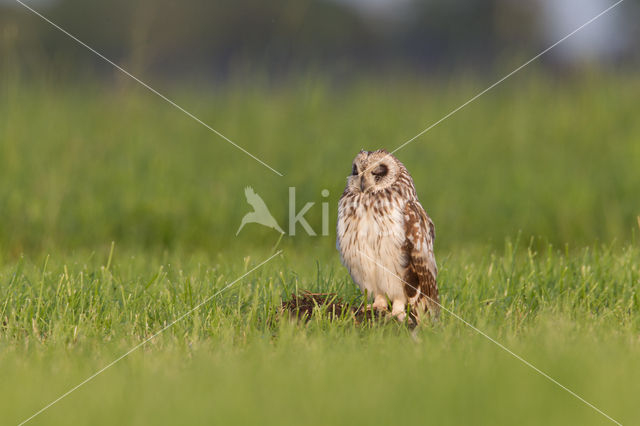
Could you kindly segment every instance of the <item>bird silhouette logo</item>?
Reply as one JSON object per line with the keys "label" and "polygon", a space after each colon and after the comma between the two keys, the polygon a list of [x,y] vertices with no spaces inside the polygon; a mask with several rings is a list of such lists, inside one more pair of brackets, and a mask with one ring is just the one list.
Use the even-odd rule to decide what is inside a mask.
{"label": "bird silhouette logo", "polygon": [[252,187],[245,187],[245,196],[248,203],[253,207],[253,211],[246,214],[242,219],[240,226],[237,231],[236,235],[238,235],[241,230],[246,224],[252,223],[256,223],[272,228],[283,234],[285,233],[280,227],[270,212],[262,198],[254,191]]}

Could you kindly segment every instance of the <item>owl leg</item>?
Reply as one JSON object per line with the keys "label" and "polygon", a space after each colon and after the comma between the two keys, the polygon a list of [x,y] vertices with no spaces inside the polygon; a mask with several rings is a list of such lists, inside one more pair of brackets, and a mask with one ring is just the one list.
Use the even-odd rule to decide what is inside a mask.
{"label": "owl leg", "polygon": [[377,294],[379,295],[376,295],[373,303],[371,306],[373,309],[381,311],[386,311],[388,308],[388,304],[387,300],[385,296],[381,294]]}
{"label": "owl leg", "polygon": [[393,300],[392,309],[392,315],[397,318],[400,322],[404,322],[404,321],[406,317],[406,303],[404,300],[400,299],[395,299]]}

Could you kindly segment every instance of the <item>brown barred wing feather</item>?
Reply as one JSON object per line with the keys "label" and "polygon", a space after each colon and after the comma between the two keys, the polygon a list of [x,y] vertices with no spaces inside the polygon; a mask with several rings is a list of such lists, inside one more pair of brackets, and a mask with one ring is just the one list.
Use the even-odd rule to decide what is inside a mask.
{"label": "brown barred wing feather", "polygon": [[403,265],[405,269],[403,279],[405,283],[405,292],[409,300],[410,305],[414,311],[428,311],[435,318],[439,313],[439,304],[438,291],[436,279],[437,275],[437,269],[433,247],[435,236],[435,231],[433,223],[417,200],[407,201],[404,211],[405,240],[403,246]]}

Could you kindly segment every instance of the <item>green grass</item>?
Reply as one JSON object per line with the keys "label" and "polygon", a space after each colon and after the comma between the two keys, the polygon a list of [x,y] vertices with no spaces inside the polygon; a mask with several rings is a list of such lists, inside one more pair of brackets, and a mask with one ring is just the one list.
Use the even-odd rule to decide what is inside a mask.
{"label": "green grass", "polygon": [[[307,201],[316,202],[307,219],[320,232],[322,202],[330,203],[330,227],[335,227],[335,207],[353,156],[361,148],[396,147],[486,86],[486,82],[457,78],[450,81],[375,80],[337,88],[313,78],[281,88],[239,85],[196,91],[174,88],[165,91],[178,102],[286,175],[278,177],[152,95],[121,82],[112,86],[5,82],[0,105],[0,422],[15,425],[271,256],[278,234],[251,224],[235,237],[240,218],[249,210],[242,188],[253,185],[286,230],[288,186],[297,187],[298,209]],[[639,249],[636,239],[640,180],[640,124],[636,118],[639,79],[605,74],[557,81],[534,73],[505,83],[397,154],[414,176],[420,198],[436,225],[441,303],[625,425],[640,422],[636,401],[640,380]],[[415,334],[394,321],[363,325],[316,315],[305,325],[283,318],[278,309],[283,298],[299,289],[336,293],[355,304],[362,299],[336,255],[334,235],[310,238],[299,228],[299,235],[282,239],[281,254],[34,419],[31,424],[354,424],[359,423],[506,424],[610,424],[608,420],[444,311],[438,324],[421,326]],[[331,194],[326,200],[319,195],[325,187]]]}
{"label": "green grass", "polygon": [[[601,416],[444,312],[439,324],[421,328],[416,336],[395,322],[366,326],[354,325],[348,318],[334,322],[317,315],[306,326],[278,317],[280,299],[297,288],[335,292],[355,302],[357,293],[336,259],[327,259],[318,266],[309,258],[286,248],[283,254],[204,306],[35,420],[33,424],[110,424],[114,422],[145,424],[264,422],[268,424],[394,422],[400,414],[405,421],[419,421],[427,416],[439,424],[526,424],[553,423],[607,424]],[[2,267],[2,316],[6,322],[0,343],[0,372],[6,387],[2,399],[3,418],[15,424],[199,303],[266,256],[241,257],[196,255],[158,257],[116,252],[109,263],[107,253],[73,256],[65,261],[53,258],[34,264],[26,261]],[[452,254],[441,263],[442,304],[486,332],[618,420],[631,424],[639,419],[635,405],[640,347],[637,286],[640,278],[637,249],[586,251],[570,255],[552,250],[537,255],[524,248],[490,256],[467,253]]]}
{"label": "green grass", "polygon": [[[487,85],[486,81],[374,81],[338,89],[312,79],[290,87],[263,89],[248,86],[202,89],[200,93],[167,89],[169,96],[286,175],[279,177],[146,90],[127,85],[103,88],[87,84],[66,88],[52,82],[9,86],[0,103],[0,239],[3,249],[16,256],[25,251],[90,247],[108,243],[154,249],[173,248],[217,250],[276,242],[273,233],[250,228],[235,238],[241,215],[248,209],[242,189],[251,184],[267,203],[282,226],[286,228],[288,187],[295,186],[300,207],[307,201],[317,202],[306,217],[318,232],[321,226],[321,190],[330,190],[331,227],[335,227],[335,210],[354,156],[362,148],[397,147]],[[501,246],[504,240],[522,231],[524,240],[537,236],[557,245],[585,246],[598,242],[629,242],[640,210],[637,193],[640,183],[640,144],[636,143],[640,128],[636,110],[640,78],[605,76],[556,81],[541,77],[511,79],[397,153],[415,178],[418,194],[437,227],[440,249],[452,249],[471,244]],[[300,247],[320,245],[327,250],[333,246],[331,239],[294,239]]]}

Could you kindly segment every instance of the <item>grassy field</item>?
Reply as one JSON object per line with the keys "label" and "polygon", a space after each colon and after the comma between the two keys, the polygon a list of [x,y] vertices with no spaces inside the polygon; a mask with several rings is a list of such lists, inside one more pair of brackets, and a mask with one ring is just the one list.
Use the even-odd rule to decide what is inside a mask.
{"label": "grassy field", "polygon": [[[242,190],[250,185],[261,195],[283,228],[287,228],[289,187],[296,187],[297,211],[307,202],[315,202],[306,217],[317,233],[321,231],[323,201],[329,204],[331,235],[310,237],[298,226],[297,235],[283,237],[276,257],[32,420],[29,424],[390,424],[416,422],[435,424],[612,424],[609,420],[444,311],[440,321],[412,332],[396,321],[358,325],[347,319],[331,321],[319,313],[304,325],[280,315],[282,299],[301,289],[334,293],[356,305],[362,300],[335,252],[335,209],[353,158],[359,149],[395,148],[491,83],[480,79],[420,80],[415,78],[370,80],[342,86],[311,77],[285,86],[234,84],[197,91],[173,87],[164,91],[182,105],[284,174],[277,176],[148,92],[119,80],[112,84],[3,81],[0,115],[0,423],[17,424],[270,257],[279,238],[275,231],[249,224],[236,236],[241,217],[250,210]],[[640,277],[638,235],[640,172],[640,123],[637,119],[638,77],[600,74],[555,80],[533,71],[508,81],[398,153],[414,177],[420,199],[436,224],[442,304],[623,424],[638,424],[637,396],[640,389]]]}

